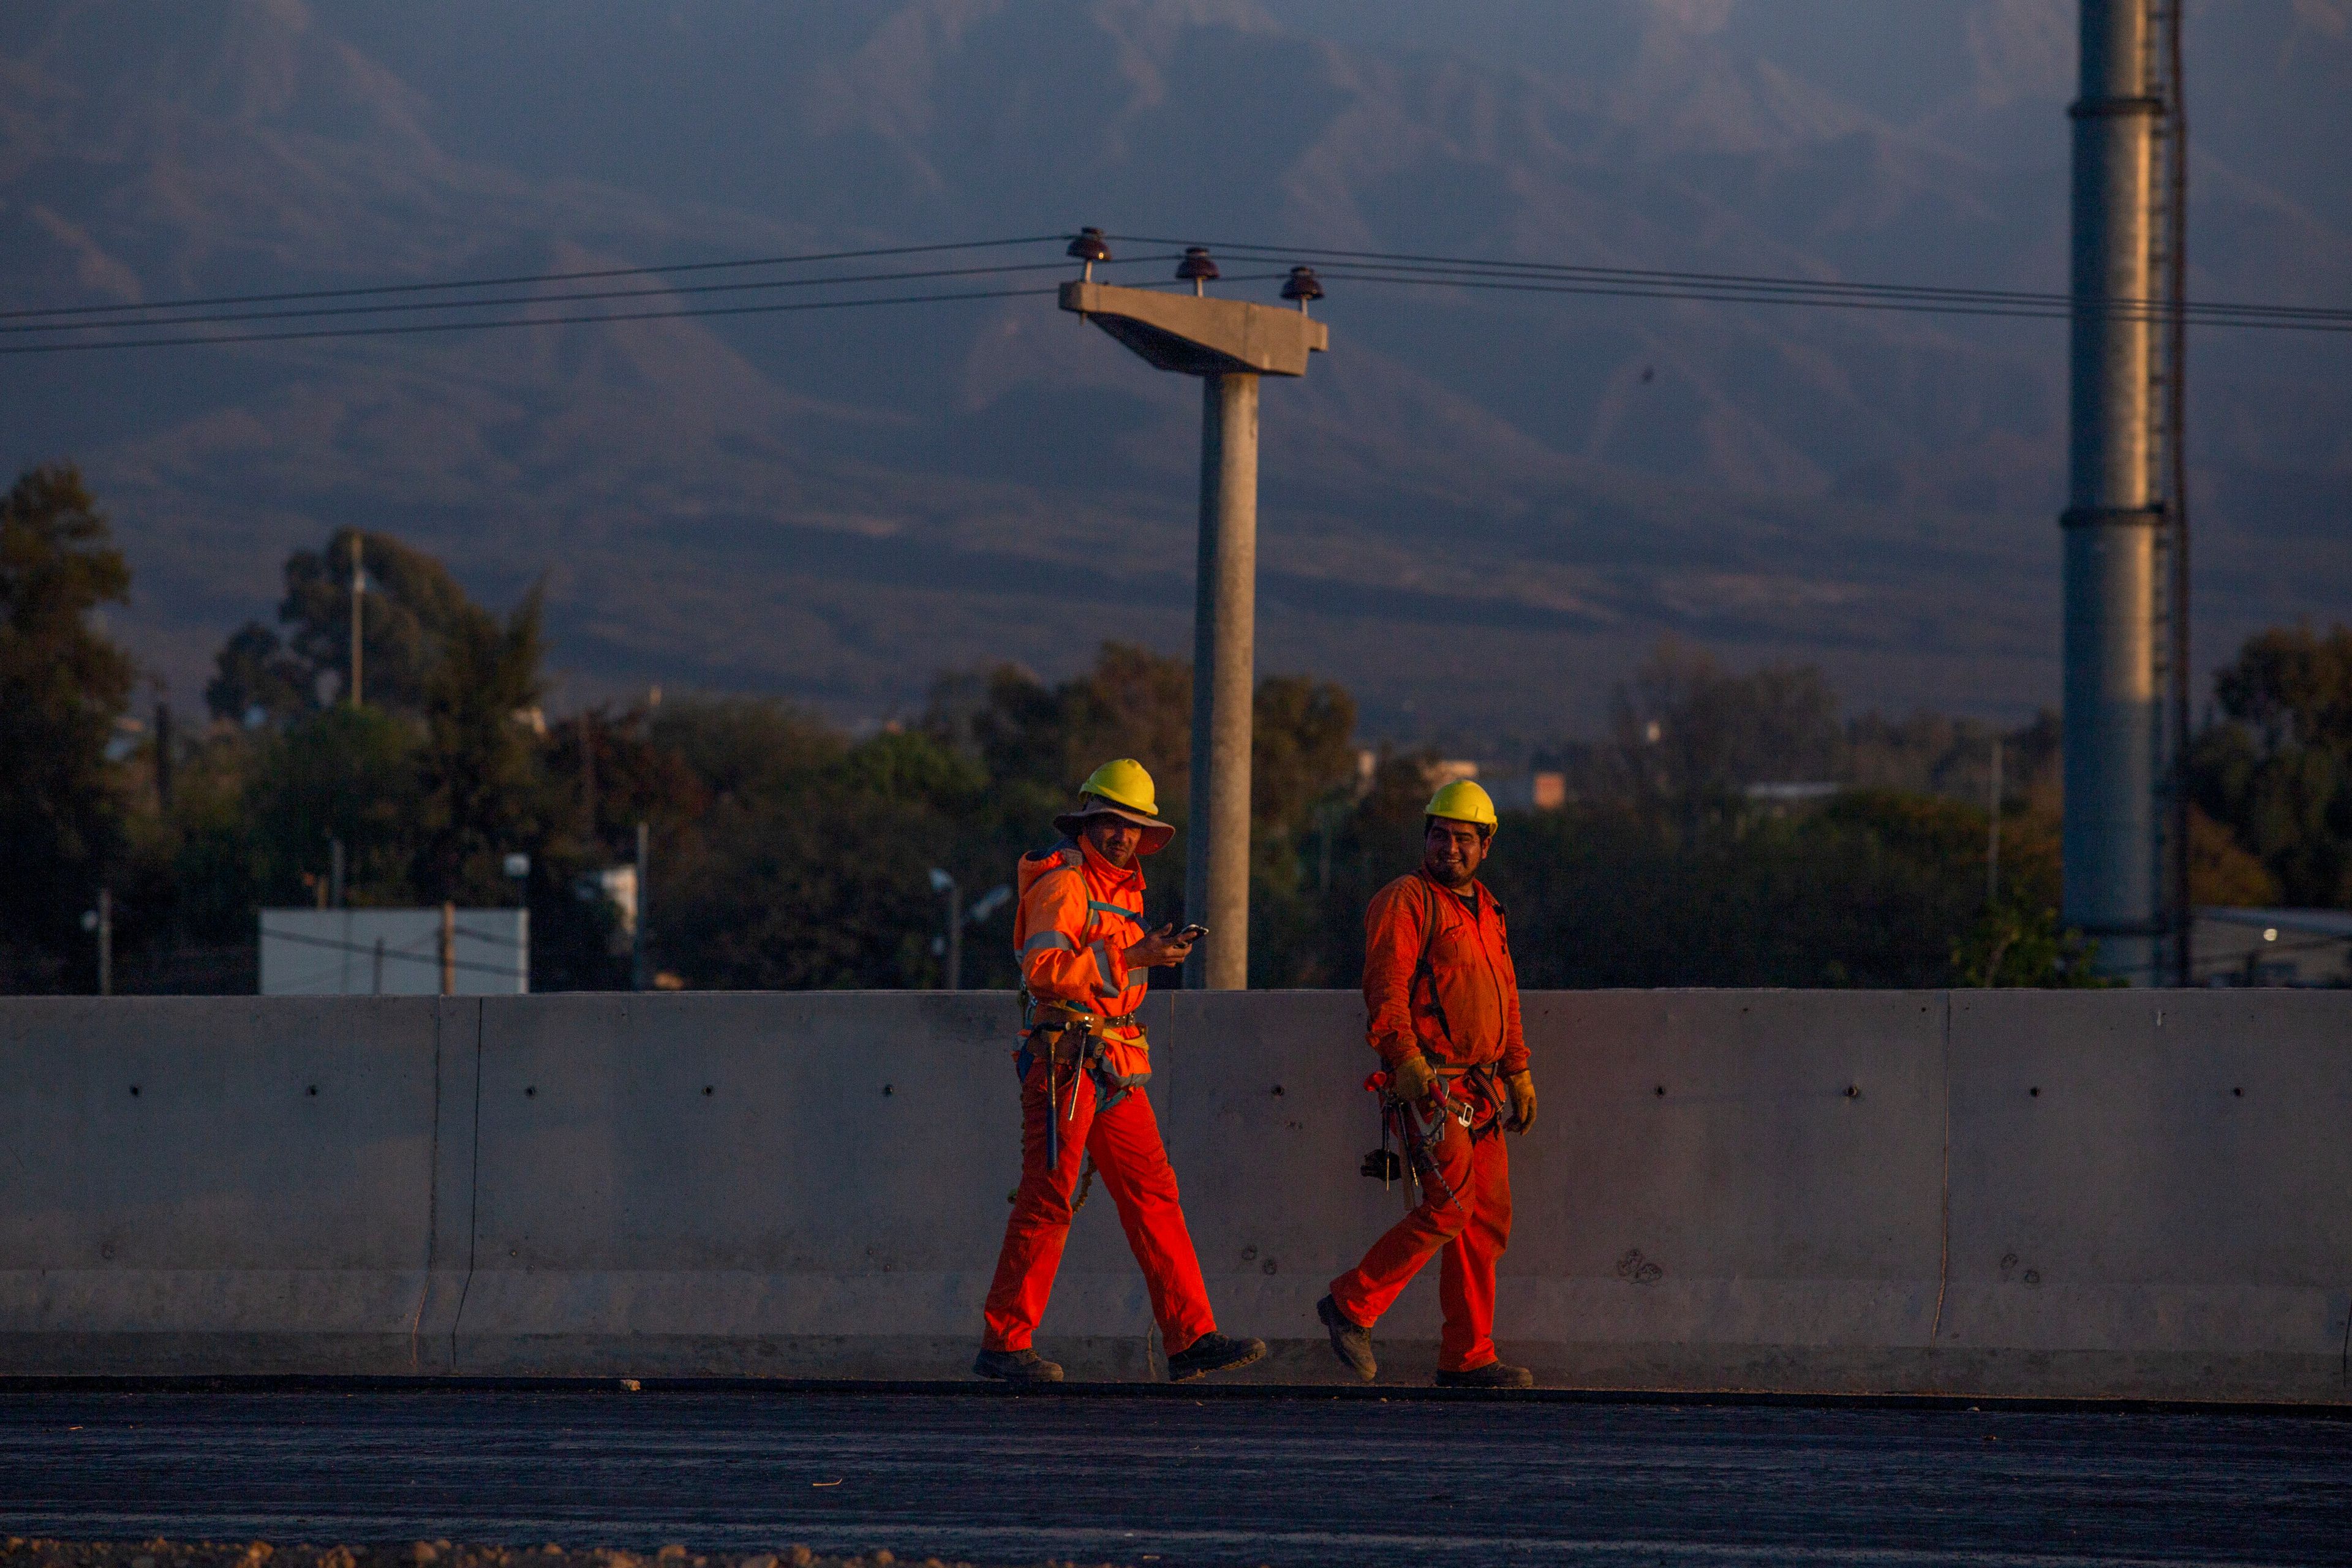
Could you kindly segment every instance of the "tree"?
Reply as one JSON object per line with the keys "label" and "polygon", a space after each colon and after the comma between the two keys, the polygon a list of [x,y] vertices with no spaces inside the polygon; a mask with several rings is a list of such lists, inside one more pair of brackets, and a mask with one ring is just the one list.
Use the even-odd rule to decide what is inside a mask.
{"label": "tree", "polygon": [[[975,895],[990,877],[1009,879],[1010,863],[992,868],[970,829],[987,790],[979,764],[928,734],[885,732],[838,753],[830,763],[778,791],[730,793],[700,825],[707,843],[698,874],[680,879],[680,902],[656,936],[691,984],[742,988],[898,987],[936,984],[940,975],[929,942],[940,929],[941,905],[928,879],[931,867],[948,868]],[[1010,984],[1011,911],[999,910],[986,928],[1000,940],[972,944],[994,984]],[[987,954],[1000,949],[1005,957],[986,964]]]}
{"label": "tree", "polygon": [[100,605],[127,601],[130,572],[78,469],[53,464],[23,473],[0,504],[0,922],[42,984],[52,983],[58,960],[79,941],[77,921],[121,844],[122,812],[110,782],[105,752],[115,721],[125,710],[135,676],[131,659],[92,623]]}
{"label": "tree", "polygon": [[1771,664],[1743,677],[1728,673],[1706,651],[1690,649],[1670,639],[1661,644],[1612,696],[1612,746],[1603,757],[1608,773],[1592,793],[1628,800],[1692,841],[1707,828],[1738,819],[1744,786],[1762,781],[1825,780],[1836,778],[1842,756],[1836,698],[1817,668]]}
{"label": "tree", "polygon": [[2055,907],[2007,898],[1987,909],[1968,932],[1953,942],[1952,962],[1956,984],[1962,986],[2057,989],[2110,988],[2124,982],[2102,975],[2096,971],[2097,945],[2074,930],[2062,929]]}
{"label": "tree", "polygon": [[207,707],[215,717],[236,722],[259,721],[281,725],[316,706],[314,672],[287,652],[276,632],[254,619],[234,633],[215,656],[215,675],[205,691]]}
{"label": "tree", "polygon": [[346,898],[355,904],[401,905],[417,902],[415,882],[417,826],[424,816],[419,788],[419,736],[415,722],[373,709],[339,704],[298,719],[281,733],[257,738],[258,755],[247,792],[246,873],[259,901],[280,904],[307,902],[316,880],[329,873],[331,837],[343,843],[346,855]]}
{"label": "tree", "polygon": [[2284,901],[2294,905],[2352,907],[2352,628],[2338,624],[2324,636],[2305,625],[2267,631],[2251,638],[2216,680],[2216,695],[2228,719],[2200,734],[2190,755],[2191,796],[2200,809],[2228,828],[2239,846],[2266,867]]}
{"label": "tree", "polygon": [[1331,836],[1354,805],[1352,787],[1356,780],[1355,703],[1341,687],[1300,677],[1276,676],[1260,680],[1254,700],[1250,917],[1251,983],[1265,987],[1321,984],[1329,966],[1318,939],[1329,929],[1324,911]]}
{"label": "tree", "polygon": [[1105,642],[1091,670],[1050,689],[1024,670],[1010,666],[939,683],[926,726],[932,733],[973,750],[992,779],[1028,781],[1066,798],[1102,761],[1133,756],[1153,774],[1163,815],[1181,820],[1189,794],[1192,679],[1190,665],[1132,645]]}
{"label": "tree", "polygon": [[544,693],[541,595],[535,587],[504,623],[470,605],[446,625],[440,656],[424,683],[425,736],[417,756],[423,829],[413,879],[427,900],[500,901],[509,893],[502,862],[508,852],[530,852],[552,825],[559,808],[539,766],[540,703]]}

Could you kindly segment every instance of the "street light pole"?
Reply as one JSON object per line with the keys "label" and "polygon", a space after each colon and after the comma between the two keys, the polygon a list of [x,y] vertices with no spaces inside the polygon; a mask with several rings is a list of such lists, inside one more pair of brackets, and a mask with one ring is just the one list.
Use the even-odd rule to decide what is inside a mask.
{"label": "street light pole", "polygon": [[961,988],[961,911],[960,889],[956,878],[943,869],[935,868],[929,872],[931,884],[944,898],[945,929],[941,950],[943,960],[943,989],[953,991]]}

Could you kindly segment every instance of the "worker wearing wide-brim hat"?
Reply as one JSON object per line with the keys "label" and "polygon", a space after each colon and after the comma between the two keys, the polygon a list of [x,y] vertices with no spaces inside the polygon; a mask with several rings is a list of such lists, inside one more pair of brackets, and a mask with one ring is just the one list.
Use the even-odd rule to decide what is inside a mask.
{"label": "worker wearing wide-brim hat", "polygon": [[1439,1257],[1443,1328],[1436,1380],[1440,1384],[1501,1389],[1531,1386],[1529,1370],[1502,1362],[1493,1341],[1496,1265],[1509,1240],[1512,1205],[1503,1129],[1525,1132],[1535,1121],[1537,1104],[1503,908],[1477,879],[1498,824],[1492,800],[1475,782],[1456,779],[1437,790],[1424,812],[1423,863],[1375,893],[1367,912],[1364,980],[1369,1040],[1386,1073],[1386,1125],[1401,1131],[1421,1190],[1418,1205],[1375,1243],[1358,1266],[1334,1279],[1317,1310],[1339,1359],[1367,1383],[1377,1377],[1370,1329],[1433,1254]]}
{"label": "worker wearing wide-brim hat", "polygon": [[1122,758],[1101,766],[1087,780],[1075,808],[1053,819],[1064,839],[1019,861],[1014,942],[1023,984],[1023,1044],[1015,1057],[1024,1111],[1022,1173],[984,1310],[984,1341],[973,1369],[979,1375],[1013,1382],[1058,1382],[1063,1370],[1033,1349],[1073,1218],[1082,1161],[1089,1156],[1113,1202],[1146,1282],[1174,1382],[1252,1363],[1265,1354],[1264,1342],[1219,1334],[1157,1122],[1144,1087],[1150,1075],[1148,1038],[1139,1016],[1152,967],[1181,963],[1193,942],[1171,926],[1150,931],[1144,923],[1141,859],[1166,847],[1175,829],[1159,817],[1153,780],[1139,762]]}

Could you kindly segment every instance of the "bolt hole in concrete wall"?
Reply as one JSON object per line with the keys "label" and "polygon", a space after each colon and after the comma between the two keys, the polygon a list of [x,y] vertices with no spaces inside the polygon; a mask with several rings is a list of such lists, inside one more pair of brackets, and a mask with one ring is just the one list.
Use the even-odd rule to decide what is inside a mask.
{"label": "bolt hole in concrete wall", "polygon": [[[0,999],[0,1372],[415,1372],[963,1377],[1020,1155],[1010,995],[962,993],[627,997]],[[1502,1348],[1552,1384],[2344,1400],[2352,1180],[2352,996],[2318,992],[2174,994],[2160,1029],[2145,994],[1529,993],[1525,1010],[1547,1115],[1512,1152],[1516,1229],[1499,1288]],[[1160,1115],[1223,1328],[1274,1341],[1264,1378],[1336,1376],[1313,1301],[1413,1199],[1356,1173],[1373,1134],[1359,997],[1336,993],[1171,994],[1149,1003]],[[1076,1225],[1043,1342],[1082,1376],[1142,1377],[1151,1370],[1150,1308],[1110,1205],[1092,1205]],[[1383,1361],[1408,1380],[1434,1364],[1434,1269],[1382,1321]],[[339,1086],[290,1114],[284,1083]],[[174,1092],[125,1104],[163,1063]],[[1675,1109],[1630,1116],[1675,1087]],[[923,1113],[896,1113],[900,1083]]]}

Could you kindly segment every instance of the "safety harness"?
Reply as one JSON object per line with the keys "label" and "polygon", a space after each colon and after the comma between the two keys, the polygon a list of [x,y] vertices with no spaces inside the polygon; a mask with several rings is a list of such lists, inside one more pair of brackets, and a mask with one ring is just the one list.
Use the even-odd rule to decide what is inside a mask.
{"label": "safety harness", "polygon": [[[1450,1116],[1472,1140],[1500,1133],[1508,1100],[1495,1062],[1456,1066],[1430,1060],[1435,1080],[1423,1106],[1394,1092],[1392,1074],[1377,1070],[1366,1079],[1364,1088],[1380,1097],[1381,1146],[1364,1158],[1361,1173],[1382,1180],[1384,1188],[1409,1170],[1418,1185],[1442,1193],[1447,1204],[1458,1206],[1458,1199],[1443,1176],[1435,1155]],[[1423,942],[1408,995],[1427,983],[1429,1007],[1450,1050],[1454,1042],[1439,994],[1431,954],[1438,922],[1434,907],[1425,921]],[[1389,1145],[1392,1135],[1405,1152],[1402,1163]],[[1433,900],[1441,895],[1432,888],[1424,895]]]}
{"label": "safety harness", "polygon": [[[1025,975],[1020,992],[1023,1011],[1022,1042],[1013,1055],[1017,1075],[1024,1085],[1040,1059],[1047,1064],[1048,1165],[1058,1169],[1061,1121],[1074,1119],[1079,1081],[1088,1075],[1096,1080],[1098,1112],[1112,1109],[1150,1075],[1118,1075],[1106,1065],[1106,1030],[1142,1030],[1139,1014],[1102,1015],[1067,1002],[1037,997],[1027,986]],[[1052,853],[1060,865],[1045,874],[1081,874],[1082,852],[1074,841],[1066,840]],[[1088,899],[1089,922],[1097,913],[1113,914],[1140,926],[1139,912]],[[1064,932],[1041,932],[1031,938],[1031,945],[1051,940],[1056,946],[1077,947]],[[1065,1072],[1069,1085],[1066,1106],[1061,1094]],[[1075,1207],[1085,1201],[1083,1189]]]}

